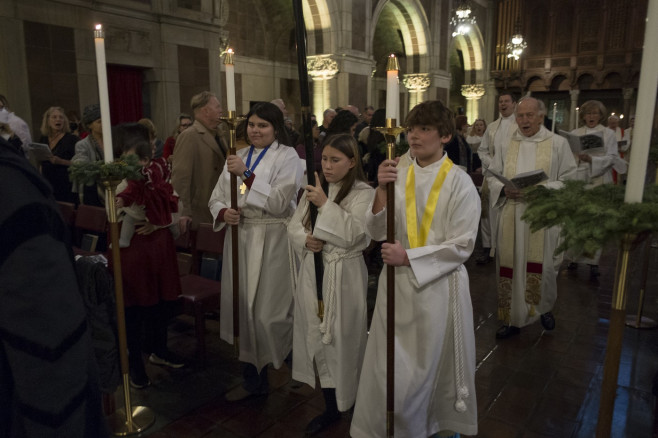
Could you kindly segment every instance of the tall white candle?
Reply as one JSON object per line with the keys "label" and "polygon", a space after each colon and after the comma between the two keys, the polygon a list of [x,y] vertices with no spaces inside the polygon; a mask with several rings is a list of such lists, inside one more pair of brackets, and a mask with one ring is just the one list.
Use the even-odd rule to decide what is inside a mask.
{"label": "tall white candle", "polygon": [[227,111],[236,111],[235,91],[234,78],[234,64],[233,57],[234,53],[232,49],[229,48],[225,56],[225,61],[226,85],[227,107]]}
{"label": "tall white candle", "polygon": [[107,80],[106,62],[104,40],[104,32],[100,23],[95,26],[94,36],[99,95],[99,98],[103,136],[103,144],[104,160],[106,164],[114,161],[111,133],[111,126],[108,89]]}
{"label": "tall white candle", "polygon": [[391,54],[388,59],[387,70],[387,83],[386,106],[386,119],[396,119],[398,113],[399,101],[399,86],[398,77],[399,65],[397,59],[394,54]]}
{"label": "tall white candle", "polygon": [[650,142],[658,84],[658,54],[652,48],[658,40],[658,0],[649,0],[645,30],[644,47],[641,67],[637,101],[635,126],[633,130],[633,137],[632,152],[629,165],[625,196],[625,202],[629,203],[642,202]]}
{"label": "tall white candle", "polygon": [[557,103],[554,103],[553,107],[552,120],[552,132],[555,132],[556,119],[556,115]]}

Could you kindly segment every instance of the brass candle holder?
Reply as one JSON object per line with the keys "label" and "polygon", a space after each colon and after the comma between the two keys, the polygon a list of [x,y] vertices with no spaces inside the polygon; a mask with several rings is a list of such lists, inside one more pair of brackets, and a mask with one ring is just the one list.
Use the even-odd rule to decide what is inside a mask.
{"label": "brass candle holder", "polygon": [[[232,252],[232,269],[233,287],[232,291],[233,305],[233,323],[234,345],[237,357],[240,353],[239,340],[239,270],[238,247],[239,238],[238,233],[238,226],[231,226]],[[236,111],[232,110],[227,112],[227,116],[220,119],[229,126],[229,155],[236,155],[236,146],[237,142],[236,135],[236,130],[238,125],[245,120],[245,117],[237,116]],[[236,174],[230,174],[231,209],[238,210],[237,190],[238,191]],[[243,182],[241,189],[243,195],[246,190],[246,186]]]}
{"label": "brass candle holder", "polygon": [[105,190],[112,248],[112,255],[114,278],[120,364],[123,379],[124,409],[116,411],[108,417],[108,424],[113,434],[117,436],[126,436],[141,433],[155,423],[155,415],[150,408],[142,406],[132,406],[130,394],[129,361],[128,363],[126,332],[122,274],[119,243],[117,212],[115,203],[117,187],[121,180],[102,180]]}

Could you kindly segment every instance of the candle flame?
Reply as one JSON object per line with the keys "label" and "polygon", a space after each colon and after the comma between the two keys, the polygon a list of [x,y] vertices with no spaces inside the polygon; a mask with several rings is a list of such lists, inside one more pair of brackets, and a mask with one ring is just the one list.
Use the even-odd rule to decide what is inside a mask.
{"label": "candle flame", "polygon": [[234,52],[232,48],[228,48],[227,51],[229,53],[233,54]]}
{"label": "candle flame", "polygon": [[102,24],[96,24],[95,27],[96,30],[102,30]]}

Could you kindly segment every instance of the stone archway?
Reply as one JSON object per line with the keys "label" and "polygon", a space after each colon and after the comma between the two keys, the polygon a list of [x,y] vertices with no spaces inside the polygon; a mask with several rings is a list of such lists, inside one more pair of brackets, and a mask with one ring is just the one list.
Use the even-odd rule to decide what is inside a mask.
{"label": "stone archway", "polygon": [[[483,67],[484,63],[484,42],[479,28],[477,24],[472,26],[471,31],[464,35],[458,35],[453,38],[452,52],[462,52],[459,58],[462,63],[464,77],[462,84],[454,84],[460,86],[458,91],[466,101],[466,115],[468,120],[472,122],[480,117],[479,101],[485,92],[484,84],[485,78]],[[458,100],[463,103],[462,99]]]}
{"label": "stone archway", "polygon": [[332,32],[332,28],[336,28],[335,23],[339,22],[337,15],[338,9],[333,0],[304,0],[302,4],[307,34],[308,72],[313,81],[313,113],[317,116],[321,115],[323,111],[331,106],[331,85],[339,70],[334,54],[338,45],[336,32]]}
{"label": "stone archway", "polygon": [[407,105],[403,104],[404,100],[400,100],[402,108],[409,109],[424,99],[426,90],[430,87],[429,71],[430,67],[430,33],[428,19],[421,3],[417,0],[388,0],[379,2],[373,12],[369,46],[375,62],[375,70],[373,75],[376,100],[381,108],[385,98],[385,83],[386,59],[390,53],[394,53],[398,56],[400,65],[400,80],[409,92],[400,97],[408,97]]}

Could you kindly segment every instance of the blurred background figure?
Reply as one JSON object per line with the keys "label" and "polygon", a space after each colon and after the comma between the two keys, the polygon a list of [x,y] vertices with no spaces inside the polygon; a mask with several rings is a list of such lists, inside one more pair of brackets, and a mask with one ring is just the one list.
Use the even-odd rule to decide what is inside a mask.
{"label": "blurred background figure", "polygon": [[76,135],[71,134],[69,121],[63,108],[59,107],[51,107],[44,113],[40,130],[41,134],[40,143],[47,144],[52,152],[52,156],[49,160],[41,162],[41,171],[43,176],[49,181],[53,188],[53,192],[54,196],[57,201],[69,202],[76,204],[79,202],[79,198],[72,190],[72,184],[69,178],[68,169],[75,154],[75,146],[79,139]]}
{"label": "blurred background figure", "polygon": [[177,119],[178,123],[171,136],[166,139],[164,143],[162,157],[166,159],[171,163],[171,156],[173,155],[176,141],[178,135],[193,124],[193,120],[191,116],[182,112]]}
{"label": "blurred background figure", "polygon": [[27,156],[27,145],[33,141],[30,132],[30,128],[24,120],[11,111],[7,98],[4,95],[0,94],[0,110],[6,111],[8,115],[8,119],[7,123],[15,135],[20,138],[25,155]]}

